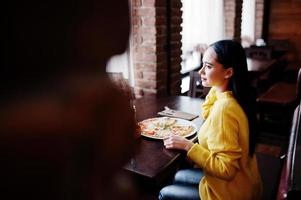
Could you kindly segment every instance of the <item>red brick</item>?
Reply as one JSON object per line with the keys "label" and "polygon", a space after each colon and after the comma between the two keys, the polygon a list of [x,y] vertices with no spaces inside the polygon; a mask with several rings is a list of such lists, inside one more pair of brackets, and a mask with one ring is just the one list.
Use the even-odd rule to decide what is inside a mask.
{"label": "red brick", "polygon": [[156,11],[154,7],[150,7],[144,8],[143,7],[137,10],[137,15],[142,16],[147,16],[151,17],[149,16],[154,16],[156,15]]}
{"label": "red brick", "polygon": [[138,52],[134,52],[136,53],[133,53],[133,59],[136,59],[134,60],[139,62],[140,60],[140,62],[144,61],[142,53]]}
{"label": "red brick", "polygon": [[134,66],[135,70],[139,70],[152,72],[156,72],[157,67],[156,63],[134,63]]}
{"label": "red brick", "polygon": [[143,61],[146,62],[151,62],[155,63],[157,60],[157,56],[154,54],[144,54],[143,57]]}
{"label": "red brick", "polygon": [[133,36],[133,42],[136,44],[142,44],[143,41],[141,36],[137,35]]}
{"label": "red brick", "polygon": [[142,24],[148,26],[154,26],[156,23],[156,18],[154,17],[143,17],[142,20]]}
{"label": "red brick", "polygon": [[144,71],[143,74],[143,79],[145,80],[149,80],[156,81],[156,72],[154,72]]}
{"label": "red brick", "polygon": [[142,5],[146,7],[154,7],[155,5],[155,1],[157,0],[142,0]]}
{"label": "red brick", "polygon": [[144,96],[150,96],[157,95],[158,91],[159,90],[154,89],[150,89],[144,88],[143,89]]}
{"label": "red brick", "polygon": [[145,33],[144,35],[143,33],[143,44],[147,43],[150,44],[148,43],[155,44],[156,42],[156,38],[155,34],[149,34]]}
{"label": "red brick", "polygon": [[150,44],[146,45],[142,45],[139,47],[144,47],[157,48],[157,44]]}
{"label": "red brick", "polygon": [[144,53],[156,53],[156,48],[157,47],[148,45],[146,46],[142,46],[140,47],[140,51],[142,51]]}
{"label": "red brick", "polygon": [[140,79],[144,78],[143,77],[143,72],[139,70],[140,71],[136,70],[135,73],[135,78]]}
{"label": "red brick", "polygon": [[134,25],[141,26],[141,21],[140,17],[132,17],[132,25],[133,25],[136,26]]}
{"label": "red brick", "polygon": [[133,7],[131,11],[131,15],[134,16],[138,16],[138,10],[141,9],[137,7]]}
{"label": "red brick", "polygon": [[135,98],[139,98],[143,97],[144,94],[142,88],[137,87],[135,86],[134,88]]}
{"label": "red brick", "polygon": [[134,7],[140,7],[141,5],[141,0],[131,0],[131,6]]}
{"label": "red brick", "polygon": [[139,27],[137,26],[132,26],[131,30],[132,34],[138,34]]}
{"label": "red brick", "polygon": [[156,81],[153,81],[141,79],[137,79],[137,85],[143,88],[144,91],[144,88],[149,89],[156,89],[157,85]]}
{"label": "red brick", "polygon": [[228,0],[224,2],[224,7],[235,7],[235,0]]}
{"label": "red brick", "polygon": [[141,27],[138,29],[138,33],[141,34],[156,34],[156,28],[151,26],[147,27],[148,26],[144,26],[142,27]]}

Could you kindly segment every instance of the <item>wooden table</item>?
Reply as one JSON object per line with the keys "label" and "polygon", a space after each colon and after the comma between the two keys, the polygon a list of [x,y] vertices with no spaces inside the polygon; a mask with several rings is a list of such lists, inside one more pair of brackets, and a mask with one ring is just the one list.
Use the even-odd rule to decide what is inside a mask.
{"label": "wooden table", "polygon": [[[129,163],[126,164],[124,168],[128,171],[133,174],[155,182],[160,182],[163,177],[169,173],[179,164],[180,158],[185,156],[183,152],[175,150],[167,150],[164,146],[162,140],[158,140],[146,138],[142,136],[139,139],[140,147],[138,151],[132,158]],[[138,121],[153,117],[158,117],[157,112],[162,111],[165,105],[172,109],[180,110],[194,114],[200,115],[201,109],[201,105],[204,100],[202,99],[194,98],[183,96],[177,96],[159,97],[149,96],[141,99],[135,100],[134,104],[136,105],[136,116]],[[193,120],[197,127],[199,129],[203,122],[203,120],[199,117]]]}

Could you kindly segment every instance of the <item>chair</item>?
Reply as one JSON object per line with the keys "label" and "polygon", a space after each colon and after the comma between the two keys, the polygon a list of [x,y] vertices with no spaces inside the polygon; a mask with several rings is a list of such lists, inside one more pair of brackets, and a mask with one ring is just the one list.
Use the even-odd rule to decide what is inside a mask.
{"label": "chair", "polygon": [[272,59],[272,48],[268,46],[250,46],[252,47],[245,48],[245,52],[247,57],[252,58],[263,60]]}
{"label": "chair", "polygon": [[122,90],[123,90],[126,95],[131,99],[135,99],[135,95],[134,88],[129,85],[128,80],[123,77],[123,73],[121,72],[107,72],[107,73],[109,77],[116,85],[118,87]]}
{"label": "chair", "polygon": [[284,54],[289,52],[293,47],[293,46],[289,40],[290,39],[272,39],[268,41],[268,45],[272,47],[273,49],[273,53],[272,53],[273,55],[272,56],[276,58],[279,57],[283,56]]}
{"label": "chair", "polygon": [[188,96],[193,97],[199,97],[204,98],[207,94],[209,90],[209,88],[206,88],[202,86],[201,82],[201,78],[198,72],[196,71],[191,71],[189,75],[190,75],[190,83],[189,87]]}
{"label": "chair", "polygon": [[291,129],[290,136],[287,153],[284,165],[282,169],[281,177],[278,189],[277,200],[289,200],[298,199],[297,197],[301,195],[301,179],[300,172],[301,174],[300,161],[300,155],[301,151],[300,147],[301,125],[301,101],[296,108],[294,113],[293,118]]}
{"label": "chair", "polygon": [[[282,133],[289,133],[289,129],[292,115],[294,109],[298,101],[300,101],[301,95],[301,67],[298,72],[297,81],[296,83],[277,82],[273,85],[264,93],[257,98],[258,109],[259,115],[259,123],[262,130],[267,128],[267,130],[272,129],[274,133],[276,129]],[[270,125],[270,128],[267,126]]]}

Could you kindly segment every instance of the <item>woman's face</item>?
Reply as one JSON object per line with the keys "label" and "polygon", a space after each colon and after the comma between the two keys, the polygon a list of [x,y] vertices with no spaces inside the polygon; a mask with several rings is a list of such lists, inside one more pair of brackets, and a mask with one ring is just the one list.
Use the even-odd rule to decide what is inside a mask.
{"label": "woman's face", "polygon": [[211,86],[221,87],[228,83],[228,79],[232,76],[232,68],[225,69],[224,66],[217,61],[217,55],[212,47],[209,47],[205,52],[202,60],[203,64],[201,69],[199,71],[200,77],[201,75],[202,85],[205,87],[213,87]]}

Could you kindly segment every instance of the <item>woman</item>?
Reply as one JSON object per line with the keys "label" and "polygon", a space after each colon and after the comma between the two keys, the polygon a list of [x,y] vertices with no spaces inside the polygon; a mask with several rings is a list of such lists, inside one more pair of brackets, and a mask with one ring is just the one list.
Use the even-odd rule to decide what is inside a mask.
{"label": "woman", "polygon": [[[175,175],[175,185],[168,186],[160,190],[159,199],[201,199],[205,200],[216,199],[228,199],[237,200],[260,199],[262,188],[260,176],[258,170],[256,158],[254,154],[256,129],[255,102],[250,93],[250,89],[248,83],[246,57],[244,51],[240,43],[230,40],[222,40],[211,45],[204,54],[203,59],[203,65],[199,73],[201,77],[203,86],[211,88],[202,107],[202,114],[205,120],[199,131],[198,138],[199,143],[194,143],[180,136],[172,135],[164,138],[164,144],[167,149],[178,149],[187,151],[187,156],[196,164],[197,168],[181,170]],[[195,185],[199,182],[199,186]]]}

